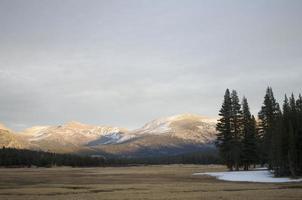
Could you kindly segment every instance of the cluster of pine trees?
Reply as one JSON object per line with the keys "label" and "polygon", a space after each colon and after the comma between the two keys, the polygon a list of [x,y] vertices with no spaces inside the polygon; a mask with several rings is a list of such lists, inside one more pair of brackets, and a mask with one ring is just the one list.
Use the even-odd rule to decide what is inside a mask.
{"label": "cluster of pine trees", "polygon": [[282,110],[274,97],[272,89],[269,87],[266,92],[263,105],[259,114],[259,135],[261,139],[259,144],[261,152],[260,163],[267,163],[270,169],[274,170],[276,176],[285,176],[290,175],[294,177],[302,175],[302,98],[301,93],[296,101],[293,93],[289,99],[285,94]]}
{"label": "cluster of pine trees", "polygon": [[254,116],[251,115],[247,100],[244,96],[241,104],[235,89],[231,92],[227,89],[224,96],[224,100],[219,114],[220,118],[217,124],[218,137],[216,144],[219,150],[220,155],[223,161],[230,170],[242,168],[247,171],[250,166],[258,164],[267,165],[272,171],[273,169],[276,176],[298,176],[302,175],[302,98],[300,94],[297,101],[292,93],[289,99],[285,96],[282,110],[273,95],[272,88],[268,87],[264,99],[263,105],[258,115],[258,120],[256,121]]}
{"label": "cluster of pine trees", "polygon": [[219,149],[220,156],[229,169],[232,170],[234,169],[239,170],[240,167],[244,167],[245,170],[248,170],[249,166],[257,162],[257,151],[256,144],[257,146],[256,122],[254,116],[251,115],[248,103],[246,98],[243,98],[241,106],[241,104],[236,91],[234,90],[230,93],[228,88],[225,93],[224,100],[222,107],[219,114],[220,118],[217,124],[217,130],[218,132],[216,145]]}

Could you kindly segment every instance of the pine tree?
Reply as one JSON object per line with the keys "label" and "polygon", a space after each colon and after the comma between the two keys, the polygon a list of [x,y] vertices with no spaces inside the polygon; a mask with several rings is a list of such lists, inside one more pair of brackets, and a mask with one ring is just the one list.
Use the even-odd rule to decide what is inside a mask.
{"label": "pine tree", "polygon": [[296,124],[298,125],[297,129],[297,133],[296,137],[297,143],[296,149],[297,147],[297,173],[300,177],[302,174],[302,97],[300,93],[299,96],[296,102],[297,120],[298,123]]}
{"label": "pine tree", "polygon": [[251,124],[251,132],[252,134],[251,139],[252,137],[251,142],[252,140],[254,144],[253,145],[255,149],[254,150],[251,154],[253,158],[253,162],[254,166],[259,163],[259,158],[258,151],[259,153],[258,144],[258,138],[259,136],[258,131],[257,122],[254,115],[252,115]]}
{"label": "pine tree", "polygon": [[289,153],[289,141],[290,135],[289,137],[290,121],[290,116],[291,110],[287,96],[285,94],[285,97],[283,103],[283,108],[282,123],[282,127],[280,140],[280,159],[280,163],[279,170],[274,173],[278,176],[285,176],[290,174],[289,167],[289,157],[288,159]]}
{"label": "pine tree", "polygon": [[231,98],[230,94],[229,89],[227,89],[224,96],[224,100],[221,108],[219,114],[220,118],[218,121],[216,128],[218,132],[217,136],[216,145],[218,147],[221,158],[230,170],[233,170],[234,163],[232,157],[231,152],[232,148],[231,143],[232,138],[231,131],[231,114],[232,110],[231,103]]}
{"label": "pine tree", "polygon": [[244,167],[244,170],[248,170],[250,165],[256,163],[257,159],[256,130],[256,122],[255,117],[251,115],[248,103],[246,98],[244,96],[242,103],[242,109],[243,113],[242,122],[242,133],[243,137],[242,142],[242,163]]}
{"label": "pine tree", "polygon": [[276,176],[282,176],[282,145],[282,136],[284,131],[282,130],[284,129],[283,126],[282,113],[280,112],[278,113],[276,113],[275,120],[274,124],[272,126],[271,145],[270,149],[269,162],[271,166],[271,170],[272,168],[274,171]]}
{"label": "pine tree", "polygon": [[259,133],[262,141],[261,142],[261,157],[262,163],[267,163],[269,164],[269,168],[272,168],[272,162],[273,156],[272,143],[273,133],[278,122],[278,119],[281,113],[279,105],[276,101],[274,97],[273,92],[271,87],[268,87],[266,91],[266,96],[265,94],[263,105],[260,112],[258,113],[259,123]]}
{"label": "pine tree", "polygon": [[236,90],[233,90],[231,94],[231,133],[232,137],[231,142],[231,155],[235,165],[235,169],[238,170],[241,163],[240,157],[242,149],[241,144],[241,135],[242,115],[241,106]]}
{"label": "pine tree", "polygon": [[298,148],[297,150],[298,142],[298,116],[295,98],[293,94],[292,94],[289,100],[290,108],[290,114],[289,141],[289,162],[291,175],[295,177],[297,174],[299,168],[298,163]]}

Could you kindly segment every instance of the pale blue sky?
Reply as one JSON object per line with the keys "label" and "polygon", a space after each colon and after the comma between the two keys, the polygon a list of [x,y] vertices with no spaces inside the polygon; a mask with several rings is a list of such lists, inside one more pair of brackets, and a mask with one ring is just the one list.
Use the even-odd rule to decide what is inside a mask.
{"label": "pale blue sky", "polygon": [[187,0],[109,0],[105,1],[97,0],[0,0],[0,121],[10,127],[19,130],[33,125],[46,124],[61,124],[72,119],[86,123],[113,125],[131,128],[136,128],[155,118],[181,113],[195,113],[215,118],[221,105],[224,92],[227,87],[237,89],[240,95],[245,95],[248,99],[253,113],[256,114],[260,108],[267,85],[272,86],[279,101],[283,98],[284,93],[301,92],[302,80],[302,1],[298,0],[219,1]]}

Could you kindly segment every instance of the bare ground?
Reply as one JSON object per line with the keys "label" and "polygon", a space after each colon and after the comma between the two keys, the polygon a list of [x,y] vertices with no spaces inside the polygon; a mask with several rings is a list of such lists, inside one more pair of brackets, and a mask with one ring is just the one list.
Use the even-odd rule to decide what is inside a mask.
{"label": "bare ground", "polygon": [[206,176],[192,176],[193,173],[198,172],[223,171],[226,169],[222,166],[190,165],[167,165],[163,166],[116,167],[100,168],[44,168],[0,169],[0,200],[25,200],[29,199],[54,200],[61,200],[104,199],[113,200],[117,199],[130,200],[146,199],[179,200],[195,200],[205,199],[210,200],[215,199],[226,200],[230,199],[235,200],[255,199],[280,200],[284,199],[297,200],[302,200],[302,183],[281,183],[283,184],[262,183],[228,182],[216,180],[215,178]]}

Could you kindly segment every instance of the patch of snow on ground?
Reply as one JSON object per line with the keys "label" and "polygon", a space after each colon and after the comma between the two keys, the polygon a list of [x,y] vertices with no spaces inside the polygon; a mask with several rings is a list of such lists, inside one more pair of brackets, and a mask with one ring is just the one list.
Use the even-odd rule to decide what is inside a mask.
{"label": "patch of snow on ground", "polygon": [[207,175],[215,177],[220,180],[232,181],[245,182],[255,182],[270,183],[274,183],[293,182],[298,182],[302,181],[302,178],[298,179],[282,178],[275,178],[271,172],[267,170],[259,170],[255,171],[245,171],[225,172],[219,172],[199,173],[195,173],[192,175]]}

